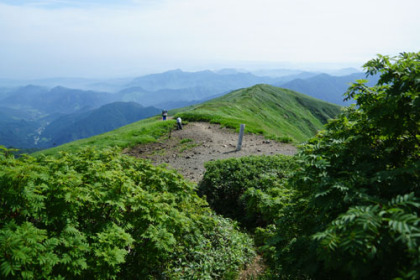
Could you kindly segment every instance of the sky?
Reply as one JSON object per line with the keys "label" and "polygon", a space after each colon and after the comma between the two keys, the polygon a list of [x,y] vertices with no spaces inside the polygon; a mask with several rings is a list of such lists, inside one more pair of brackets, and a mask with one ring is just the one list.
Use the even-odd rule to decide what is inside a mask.
{"label": "sky", "polygon": [[394,56],[402,52],[420,52],[420,1],[416,0],[201,0],[35,0],[0,0],[0,78],[16,78],[81,77],[91,78],[135,76],[175,69],[194,71],[207,69],[234,68],[248,69],[279,68],[303,69],[360,67],[378,54]]}

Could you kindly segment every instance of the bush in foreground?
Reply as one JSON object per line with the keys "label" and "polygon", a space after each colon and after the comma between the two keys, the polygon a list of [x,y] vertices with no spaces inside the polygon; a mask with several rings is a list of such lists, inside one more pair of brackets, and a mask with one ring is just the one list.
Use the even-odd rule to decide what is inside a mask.
{"label": "bush in foreground", "polygon": [[382,74],[375,87],[365,87],[365,81],[359,81],[349,88],[347,95],[355,98],[358,108],[350,108],[336,120],[329,123],[324,131],[308,142],[299,155],[301,160],[300,168],[291,181],[296,191],[290,205],[283,210],[284,215],[277,223],[278,229],[272,241],[276,246],[279,275],[320,279],[342,279],[346,278],[359,279],[420,279],[420,82],[420,53],[404,53],[394,59],[382,55],[364,65],[368,75]]}
{"label": "bush in foreground", "polygon": [[200,196],[205,196],[209,204],[217,213],[235,220],[249,229],[253,230],[257,227],[265,227],[275,221],[278,217],[279,211],[289,199],[292,191],[283,185],[296,167],[296,163],[291,156],[277,155],[275,156],[253,156],[213,161],[205,163],[206,171],[202,181],[200,182],[198,192]]}
{"label": "bush in foreground", "polygon": [[198,279],[229,278],[253,257],[252,242],[248,236],[238,231],[234,223],[211,213],[204,201],[197,196],[193,187],[182,179],[177,173],[153,166],[147,162],[122,155],[116,150],[98,151],[88,149],[72,154],[62,153],[57,157],[43,157],[35,158],[28,156],[16,159],[3,149],[0,154],[0,274],[2,279],[171,279],[187,278]]}

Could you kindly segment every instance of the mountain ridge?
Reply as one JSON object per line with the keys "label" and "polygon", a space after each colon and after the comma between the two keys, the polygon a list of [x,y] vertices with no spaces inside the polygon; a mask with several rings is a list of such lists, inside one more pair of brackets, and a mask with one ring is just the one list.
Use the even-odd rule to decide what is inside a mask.
{"label": "mountain ridge", "polygon": [[[281,142],[298,144],[316,134],[318,130],[322,129],[325,122],[340,112],[340,106],[319,100],[293,91],[264,84],[260,84],[252,87],[236,90],[225,95],[202,103],[178,109],[170,110],[169,115],[174,117],[181,117],[184,122],[203,122],[219,124],[223,127],[238,130],[240,124],[246,124],[246,133],[260,134],[267,139],[272,139]],[[116,145],[123,149],[146,143],[155,142],[170,136],[170,131],[174,129],[176,125],[174,118],[163,122],[160,116],[155,116],[150,118],[144,119],[106,133],[88,138],[74,141],[55,148],[48,149],[43,153],[55,153],[59,151],[73,151],[86,146],[94,146],[99,149]]]}
{"label": "mountain ridge", "polygon": [[[18,129],[13,133],[9,131],[7,137],[12,136],[17,139],[20,135],[31,138],[24,143],[30,143],[32,138],[37,138],[39,133],[44,131],[53,121],[59,118],[63,119],[63,115],[76,113],[81,114],[85,111],[92,110],[106,104],[119,101],[138,103],[145,107],[152,106],[157,108],[170,110],[199,104],[224,95],[235,90],[249,87],[267,80],[267,77],[258,77],[250,73],[240,72],[230,69],[216,73],[212,71],[185,72],[180,69],[144,76],[139,79],[146,79],[151,86],[147,89],[147,84],[129,88],[125,86],[117,92],[111,93],[88,90],[72,89],[61,86],[50,88],[42,86],[30,85],[14,89],[0,88],[0,101],[2,105],[17,110],[24,110],[25,114],[8,111],[7,115],[0,116],[4,121],[0,123],[3,130],[19,126],[13,119],[26,114],[24,129]],[[295,76],[278,77],[268,79],[269,84],[273,84],[273,81],[277,81],[277,86],[291,89],[338,104],[345,105],[349,104],[342,102],[342,95],[347,88],[347,82],[361,77],[358,73],[351,76],[336,77],[323,74],[315,76],[311,73],[301,72]],[[165,75],[174,77],[165,84],[160,83]],[[6,136],[4,131],[1,143],[6,144],[14,141],[2,141]],[[283,79],[289,80],[294,77],[302,77],[285,83]],[[49,135],[49,139],[55,138]]]}
{"label": "mountain ridge", "polygon": [[230,93],[184,110],[177,111],[177,113],[188,120],[204,120],[216,123],[220,123],[229,127],[237,128],[242,123],[246,123],[248,127],[248,131],[264,135],[274,139],[281,139],[290,138],[294,141],[300,142],[313,135],[325,124],[328,119],[333,117],[340,112],[340,106],[333,104],[296,92],[286,89],[264,84],[259,84],[248,88],[236,90]]}

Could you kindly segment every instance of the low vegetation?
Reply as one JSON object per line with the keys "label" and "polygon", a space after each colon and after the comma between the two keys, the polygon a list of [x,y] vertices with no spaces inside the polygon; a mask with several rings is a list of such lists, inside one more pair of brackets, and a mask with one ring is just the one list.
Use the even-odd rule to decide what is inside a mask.
{"label": "low vegetation", "polygon": [[183,151],[189,150],[199,145],[200,144],[195,143],[194,140],[187,138],[183,138],[179,143],[179,147],[178,149],[180,153],[185,152]]}
{"label": "low vegetation", "polygon": [[416,279],[420,278],[420,89],[418,80],[420,76],[420,53],[404,53],[394,59],[382,56],[368,62],[365,66],[368,75],[382,74],[376,86],[367,88],[364,81],[358,81],[349,88],[347,96],[356,100],[358,106],[349,109],[337,119],[328,124],[325,131],[309,141],[303,148],[299,156],[301,162],[300,167],[291,180],[296,191],[290,205],[284,209],[284,216],[278,221],[273,243],[275,248],[278,267],[287,275],[307,276],[318,279],[337,278],[372,279],[372,278],[391,279],[395,278]]}
{"label": "low vegetation", "polygon": [[206,172],[202,180],[199,185],[198,192],[200,196],[205,196],[210,205],[217,213],[240,222],[241,225],[253,230],[259,226],[266,226],[273,223],[278,218],[279,210],[283,207],[283,203],[288,200],[292,191],[284,185],[297,166],[296,162],[292,156],[275,155],[277,156],[254,156],[213,161],[205,163]]}
{"label": "low vegetation", "polygon": [[211,279],[219,278],[233,279],[240,269],[254,257],[253,241],[246,234],[239,232],[235,223],[212,213],[205,202],[197,196],[195,188],[176,173],[135,158],[124,156],[115,150],[105,150],[101,152],[88,148],[76,153],[61,153],[56,157],[44,156],[36,158],[28,156],[16,159],[4,149],[0,154],[0,274],[2,279]]}

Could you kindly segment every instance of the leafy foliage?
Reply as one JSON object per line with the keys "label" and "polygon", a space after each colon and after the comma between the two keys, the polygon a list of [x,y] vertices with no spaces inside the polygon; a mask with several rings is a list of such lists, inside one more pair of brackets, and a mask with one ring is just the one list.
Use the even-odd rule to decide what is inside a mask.
{"label": "leafy foliage", "polygon": [[404,53],[394,59],[382,55],[366,63],[365,68],[368,75],[381,74],[378,84],[372,87],[367,87],[364,81],[358,81],[349,88],[347,96],[356,100],[358,106],[350,108],[336,120],[330,122],[324,131],[311,140],[303,148],[300,154],[300,167],[291,181],[296,189],[291,205],[282,210],[283,215],[277,223],[277,234],[269,241],[277,247],[278,274],[296,277],[309,277],[319,279],[335,279],[344,278],[365,279],[378,278],[389,279],[397,277],[417,280],[420,276],[420,205],[419,201],[420,189],[420,82],[420,53]]}
{"label": "leafy foliage", "polygon": [[284,186],[285,182],[296,167],[292,157],[278,155],[276,156],[254,156],[213,161],[206,163],[206,172],[203,179],[199,185],[199,195],[205,195],[207,200],[212,208],[219,214],[229,217],[238,221],[244,226],[254,229],[258,226],[266,226],[272,223],[278,217],[279,211],[291,193],[291,190]]}
{"label": "leafy foliage", "polygon": [[236,225],[229,220],[213,215],[206,203],[196,195],[194,187],[184,181],[180,175],[160,167],[155,167],[148,162],[121,155],[118,150],[97,151],[87,148],[77,153],[60,153],[58,157],[44,156],[34,158],[26,155],[17,160],[4,148],[0,154],[0,274],[2,279],[140,279],[176,279],[183,278],[208,279],[230,275],[253,257],[252,242],[248,236],[238,231]]}

